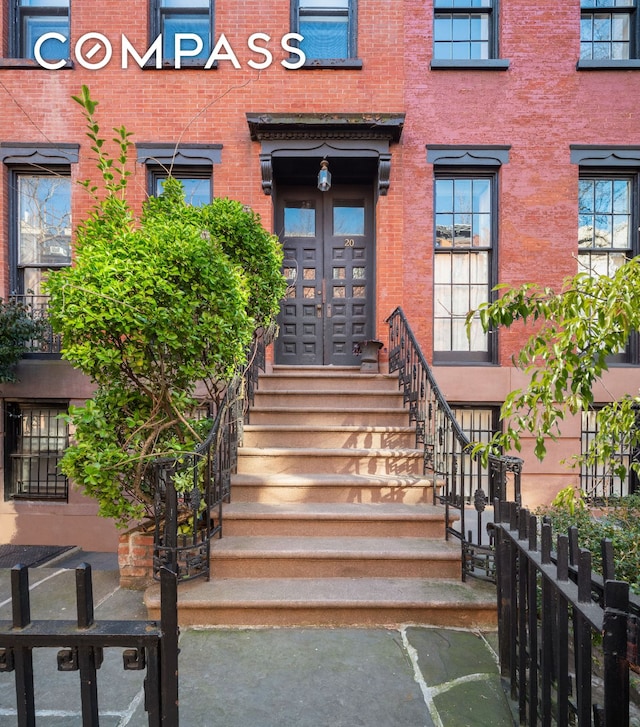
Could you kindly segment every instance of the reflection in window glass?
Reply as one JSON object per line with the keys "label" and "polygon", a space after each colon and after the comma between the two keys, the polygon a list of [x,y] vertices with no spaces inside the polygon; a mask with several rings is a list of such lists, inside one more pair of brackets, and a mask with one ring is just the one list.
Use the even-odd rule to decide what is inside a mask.
{"label": "reflection in window glass", "polygon": [[[195,34],[202,39],[202,49],[197,56],[189,56],[189,59],[206,60],[210,52],[210,0],[160,0],[160,31],[163,37],[163,56],[166,60],[175,58],[175,34]],[[196,49],[196,41],[191,39],[181,39],[180,44],[181,48],[188,51]]]}
{"label": "reflection in window glass", "polygon": [[308,58],[317,59],[334,59],[350,57],[349,44],[349,0],[299,0],[298,32],[303,36],[300,46]]}
{"label": "reflection in window glass", "polygon": [[284,214],[284,235],[291,237],[315,237],[316,232],[315,213],[315,208],[313,202],[303,201],[300,202],[294,201],[285,203]]}
{"label": "reflection in window glass", "polygon": [[469,311],[489,300],[491,286],[490,263],[490,250],[492,243],[492,186],[490,178],[442,178],[435,180],[435,217],[436,221],[434,275],[434,350],[444,352],[489,352],[489,339],[482,329],[478,320],[473,320],[469,338],[466,329],[466,317]]}
{"label": "reflection in window glass", "polygon": [[19,217],[18,236],[18,266],[52,266],[67,265],[71,264],[71,180],[67,177],[23,174],[17,177],[18,191],[18,213]]}
{"label": "reflection in window glass", "polygon": [[[581,43],[580,58],[590,60],[622,60],[631,58],[631,42],[633,17],[629,11],[635,7],[635,0],[583,0],[582,4],[581,25]],[[603,12],[604,7],[607,11]]]}
{"label": "reflection in window glass", "polygon": [[20,0],[18,4],[18,19],[16,24],[19,34],[17,46],[19,57],[35,59],[34,48],[37,41],[43,34],[57,32],[67,39],[63,42],[52,39],[45,41],[40,48],[40,54],[46,61],[52,61],[69,58],[69,0]]}
{"label": "reflection in window glass", "polygon": [[344,235],[357,235],[361,236],[365,234],[365,212],[363,203],[345,202],[335,202],[333,209],[333,233],[335,236]]}
{"label": "reflection in window glass", "polygon": [[[182,185],[186,202],[193,206],[202,206],[211,202],[212,197],[211,182],[211,177],[200,178],[186,177],[177,176]],[[158,195],[162,194],[165,179],[159,176],[156,180],[156,185],[155,194]]]}

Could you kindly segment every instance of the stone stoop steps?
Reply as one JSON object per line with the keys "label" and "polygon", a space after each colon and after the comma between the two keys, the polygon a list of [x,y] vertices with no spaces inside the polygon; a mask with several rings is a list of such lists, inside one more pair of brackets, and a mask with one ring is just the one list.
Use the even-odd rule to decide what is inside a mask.
{"label": "stone stoop steps", "polygon": [[[179,622],[184,625],[283,626],[387,626],[415,623],[454,627],[493,627],[496,622],[495,588],[476,581],[461,583],[461,551],[459,541],[445,541],[444,508],[433,506],[432,478],[422,475],[422,451],[415,449],[415,436],[394,375],[360,373],[359,369],[334,367],[275,367],[273,373],[261,375],[232,483],[232,501],[223,508],[223,537],[211,543],[211,580],[181,584],[179,592]],[[152,618],[159,617],[159,593],[156,585],[144,596]]]}

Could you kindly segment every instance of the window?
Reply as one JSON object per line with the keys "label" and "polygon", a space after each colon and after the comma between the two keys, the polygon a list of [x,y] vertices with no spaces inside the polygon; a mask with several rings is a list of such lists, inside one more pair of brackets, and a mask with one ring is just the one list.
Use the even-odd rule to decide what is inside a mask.
{"label": "window", "polygon": [[[162,54],[164,60],[176,58],[176,41],[182,50],[195,52],[190,57],[191,61],[199,65],[204,64],[211,51],[211,44],[213,15],[211,5],[211,0],[153,0],[155,22],[153,38],[162,33]],[[176,34],[187,34],[194,37],[176,39]],[[180,64],[184,65],[189,62],[182,59]]]}
{"label": "window", "polygon": [[431,64],[432,68],[441,68],[470,67],[504,69],[508,68],[508,62],[493,60],[498,59],[497,0],[434,0],[433,60]]}
{"label": "window", "polygon": [[[589,176],[583,173],[579,181],[578,260],[578,270],[594,276],[600,275],[611,276],[629,259],[635,255],[634,242],[638,237],[631,232],[634,228],[632,214],[635,183],[634,176],[607,175],[599,173],[595,176]],[[635,356],[636,341],[634,336],[625,349],[607,359],[612,363],[621,363],[630,362]]]}
{"label": "window", "polygon": [[14,247],[13,256],[15,263],[12,267],[12,291],[19,295],[42,296],[42,281],[49,270],[71,265],[71,182],[68,170],[46,173],[17,170],[12,175],[12,187],[15,197]]}
{"label": "window", "polygon": [[[171,175],[182,183],[186,201],[189,205],[200,206],[210,203],[212,199],[212,184],[211,173],[200,172],[196,169],[174,169]],[[154,169],[150,169],[152,194],[158,196],[162,193],[164,182],[169,174],[163,169]]]}
{"label": "window", "polygon": [[491,359],[488,333],[484,333],[477,319],[472,323],[470,339],[466,336],[466,313],[489,300],[492,286],[492,252],[494,245],[494,178],[492,174],[467,176],[440,172],[435,181],[435,249],[434,272],[434,360],[466,360],[487,361]]}
{"label": "window", "polygon": [[64,414],[68,408],[60,404],[38,403],[7,403],[5,427],[6,434],[5,491],[8,499],[53,500],[67,501],[68,491],[67,478],[59,471],[59,462],[68,444],[67,424],[59,415]]}
{"label": "window", "polygon": [[356,46],[356,0],[292,0],[292,31],[300,34],[304,38],[299,45],[305,54],[308,62],[315,66],[322,65],[336,65],[349,59],[355,59],[357,55]]}
{"label": "window", "polygon": [[52,39],[43,43],[40,49],[40,53],[43,59],[50,61],[69,58],[69,0],[13,0],[14,23],[13,52],[13,57],[35,59],[34,48],[37,41],[43,34],[53,32],[58,33],[66,38],[65,43]]}
{"label": "window", "polygon": [[[580,485],[583,492],[591,499],[602,499],[614,496],[624,496],[640,491],[638,475],[630,469],[630,463],[640,461],[640,452],[624,444],[615,455],[627,469],[627,474],[624,481],[603,464],[596,464],[589,466],[583,463],[581,467],[580,478]],[[582,413],[581,444],[581,454],[585,455],[598,430],[597,417],[597,410],[590,410]]]}
{"label": "window", "polygon": [[160,195],[164,181],[170,174],[182,182],[187,203],[198,206],[211,202],[213,195],[213,165],[221,162],[221,144],[203,144],[179,145],[168,143],[137,143],[137,162],[146,165],[149,177],[149,194]]}
{"label": "window", "polygon": [[636,46],[635,41],[636,27],[636,0],[581,0],[581,38],[580,59],[590,61],[621,61],[636,58]]}
{"label": "window", "polygon": [[[501,408],[492,406],[452,404],[451,410],[464,433],[472,443],[488,443],[496,432],[500,431],[499,413]],[[488,468],[481,468],[479,484],[474,478],[474,474],[471,469],[467,469],[464,476],[464,492],[470,497],[473,493],[472,483],[476,487],[480,486],[491,503],[495,494],[495,489],[493,481],[495,474]]]}

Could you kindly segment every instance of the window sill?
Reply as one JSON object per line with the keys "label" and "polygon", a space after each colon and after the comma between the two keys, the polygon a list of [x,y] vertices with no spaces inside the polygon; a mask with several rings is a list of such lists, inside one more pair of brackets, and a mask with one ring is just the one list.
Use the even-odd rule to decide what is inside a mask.
{"label": "window sill", "polygon": [[498,363],[490,359],[488,354],[482,352],[474,353],[463,353],[458,355],[454,352],[433,352],[432,364],[435,366],[475,366],[498,367]]}
{"label": "window sill", "polygon": [[624,60],[580,60],[577,62],[576,69],[586,71],[601,70],[640,70],[640,59],[628,59]]}
{"label": "window sill", "polygon": [[504,71],[508,70],[510,64],[510,60],[504,59],[470,60],[452,60],[432,59],[430,66],[430,70],[477,70]]}
{"label": "window sill", "polygon": [[351,58],[347,59],[340,58],[336,59],[307,59],[303,65],[298,70],[330,69],[343,70],[359,70],[363,68],[363,63],[361,59]]}
{"label": "window sill", "polygon": [[[19,58],[0,58],[0,69],[24,69],[49,70],[40,65],[38,62],[33,59]],[[69,69],[74,69],[74,63],[70,60],[66,60],[64,66],[62,66],[60,70]]]}

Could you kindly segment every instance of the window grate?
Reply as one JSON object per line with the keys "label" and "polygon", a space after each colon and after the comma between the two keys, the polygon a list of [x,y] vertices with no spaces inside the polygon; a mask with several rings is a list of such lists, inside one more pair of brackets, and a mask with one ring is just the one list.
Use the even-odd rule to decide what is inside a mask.
{"label": "window grate", "polygon": [[8,496],[13,499],[48,500],[68,501],[68,479],[60,472],[59,465],[60,461],[68,444],[68,431],[66,422],[59,416],[66,412],[66,408],[34,404],[7,404],[7,435],[8,463],[7,461]]}

